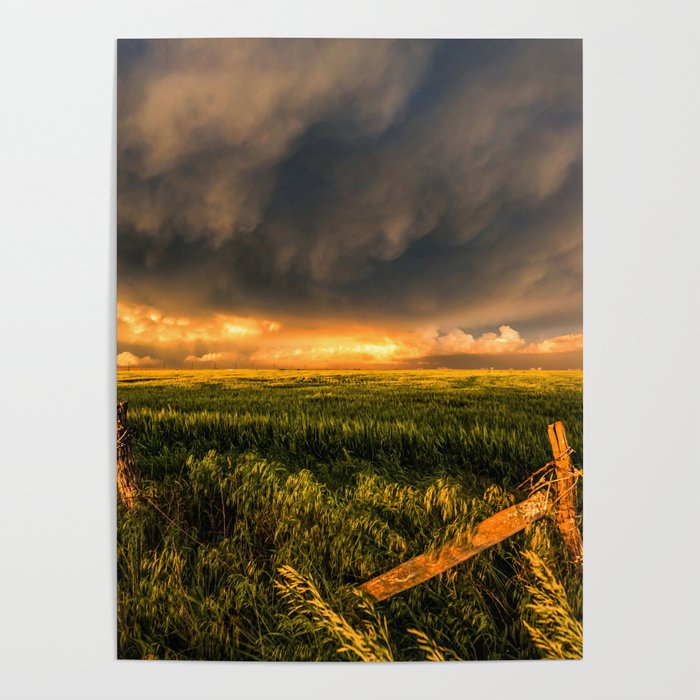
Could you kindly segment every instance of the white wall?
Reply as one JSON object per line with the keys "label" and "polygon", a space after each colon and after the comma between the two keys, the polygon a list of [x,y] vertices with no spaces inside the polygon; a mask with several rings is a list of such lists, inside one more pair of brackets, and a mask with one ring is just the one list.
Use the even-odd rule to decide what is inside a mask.
{"label": "white wall", "polygon": [[[0,38],[0,454],[0,697],[35,699],[273,697],[394,698],[507,697],[568,698],[686,698],[699,688],[693,672],[698,660],[697,541],[689,535],[698,486],[695,434],[698,428],[698,255],[697,238],[699,89],[696,3],[689,2],[467,2],[357,0],[340,5],[324,0],[297,2],[69,1],[2,2]],[[246,36],[583,37],[585,82],[585,335],[586,545],[585,660],[578,663],[476,663],[390,666],[144,662],[116,662],[113,442],[115,340],[114,125],[115,40],[119,37]]]}

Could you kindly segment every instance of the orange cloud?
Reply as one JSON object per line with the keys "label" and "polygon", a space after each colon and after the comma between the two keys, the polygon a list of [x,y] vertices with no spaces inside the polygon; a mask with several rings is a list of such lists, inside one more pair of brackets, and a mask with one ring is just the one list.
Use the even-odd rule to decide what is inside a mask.
{"label": "orange cloud", "polygon": [[233,361],[238,359],[238,355],[234,353],[211,352],[213,353],[206,353],[201,356],[190,354],[185,358],[185,362],[190,364],[194,363],[196,364],[201,363],[212,364],[210,363]]}
{"label": "orange cloud", "polygon": [[153,356],[165,357],[167,364],[194,365],[242,366],[249,362],[261,366],[347,367],[398,366],[415,365],[431,357],[481,355],[499,356],[523,354],[549,354],[576,352],[582,349],[583,336],[579,332],[528,342],[514,327],[502,325],[494,332],[486,332],[477,336],[456,327],[443,331],[434,326],[405,331],[355,325],[309,328],[292,319],[286,320],[284,328],[279,321],[224,314],[205,316],[171,314],[154,306],[120,303],[118,307],[118,337],[121,348],[132,350],[120,353],[117,364],[121,367],[156,367],[162,363]]}
{"label": "orange cloud", "polygon": [[555,337],[544,340],[538,343],[531,344],[524,348],[523,352],[548,354],[553,353],[580,351],[583,347],[583,333],[575,333]]}
{"label": "orange cloud", "polygon": [[147,355],[143,357],[139,357],[131,352],[126,351],[118,354],[117,357],[117,367],[127,367],[142,368],[157,367],[161,366],[162,362],[161,360]]}
{"label": "orange cloud", "polygon": [[517,353],[528,354],[546,354],[579,351],[583,348],[583,333],[576,333],[549,338],[536,343],[528,344],[518,331],[507,325],[501,325],[497,332],[487,332],[476,338],[460,329],[454,329],[445,334],[440,334],[436,331],[427,331],[425,340],[416,344],[416,350],[425,355],[449,355],[468,354],[493,355]]}
{"label": "orange cloud", "polygon": [[432,346],[428,348],[425,354],[438,355],[473,354],[496,354],[520,352],[525,345],[525,341],[516,330],[506,325],[501,325],[498,333],[492,332],[485,333],[476,338],[471,334],[466,333],[460,329],[454,329],[444,335],[438,335],[432,338]]}
{"label": "orange cloud", "polygon": [[300,364],[324,367],[345,365],[400,364],[419,361],[423,358],[438,356],[521,354],[530,353],[545,354],[574,351],[582,349],[582,334],[573,334],[546,339],[538,343],[528,344],[518,331],[506,325],[502,325],[497,332],[488,332],[476,337],[457,328],[441,334],[437,329],[424,329],[409,333],[373,335],[369,333],[358,336],[346,335],[289,337],[285,343],[263,346],[252,356],[252,360],[265,364]]}
{"label": "orange cloud", "polygon": [[278,322],[223,314],[216,314],[203,318],[166,314],[157,307],[119,302],[117,311],[118,325],[118,338],[121,343],[144,345],[178,345],[187,346],[196,343],[225,343],[230,344],[243,339],[250,339],[265,334],[279,331],[281,326]]}

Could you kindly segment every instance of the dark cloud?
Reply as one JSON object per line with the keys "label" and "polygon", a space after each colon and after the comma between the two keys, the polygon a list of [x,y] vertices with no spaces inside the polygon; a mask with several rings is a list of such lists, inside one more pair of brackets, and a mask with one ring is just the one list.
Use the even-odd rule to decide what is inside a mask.
{"label": "dark cloud", "polygon": [[273,40],[120,41],[119,45],[118,242],[120,298],[140,303],[222,313],[275,315],[302,318],[367,318],[379,323],[428,323],[477,331],[508,323],[535,337],[581,330],[581,45],[579,41]]}

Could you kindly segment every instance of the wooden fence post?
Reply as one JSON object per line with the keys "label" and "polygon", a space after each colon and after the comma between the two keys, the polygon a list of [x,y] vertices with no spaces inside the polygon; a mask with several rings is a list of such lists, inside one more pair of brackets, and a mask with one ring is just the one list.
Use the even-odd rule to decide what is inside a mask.
{"label": "wooden fence post", "polygon": [[583,546],[581,533],[576,522],[577,480],[574,474],[571,453],[563,423],[558,421],[548,427],[549,437],[554,457],[556,476],[556,509],[555,522],[563,537],[573,562],[577,566],[581,566],[583,561]]}
{"label": "wooden fence post", "polygon": [[128,401],[117,403],[117,481],[118,495],[120,499],[128,509],[133,508],[136,502],[139,488],[138,475],[131,442],[131,436],[127,426],[126,420]]}

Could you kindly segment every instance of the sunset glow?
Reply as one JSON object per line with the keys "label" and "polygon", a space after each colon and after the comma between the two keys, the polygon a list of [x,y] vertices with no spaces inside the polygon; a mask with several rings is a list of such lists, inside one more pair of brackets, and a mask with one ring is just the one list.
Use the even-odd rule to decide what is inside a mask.
{"label": "sunset glow", "polygon": [[117,358],[119,367],[161,367],[167,358],[168,366],[211,366],[213,362],[222,367],[256,365],[260,367],[291,366],[330,368],[425,365],[428,358],[467,356],[545,355],[580,352],[582,348],[582,333],[570,334],[529,342],[516,330],[506,325],[500,326],[496,332],[486,332],[476,337],[459,328],[442,331],[434,326],[405,330],[352,326],[334,326],[331,321],[319,328],[305,328],[302,320],[281,322],[219,314],[206,318],[168,315],[156,307],[120,304],[118,308],[119,339],[133,347],[156,348],[156,357],[149,354],[141,356],[129,351],[122,351]]}

